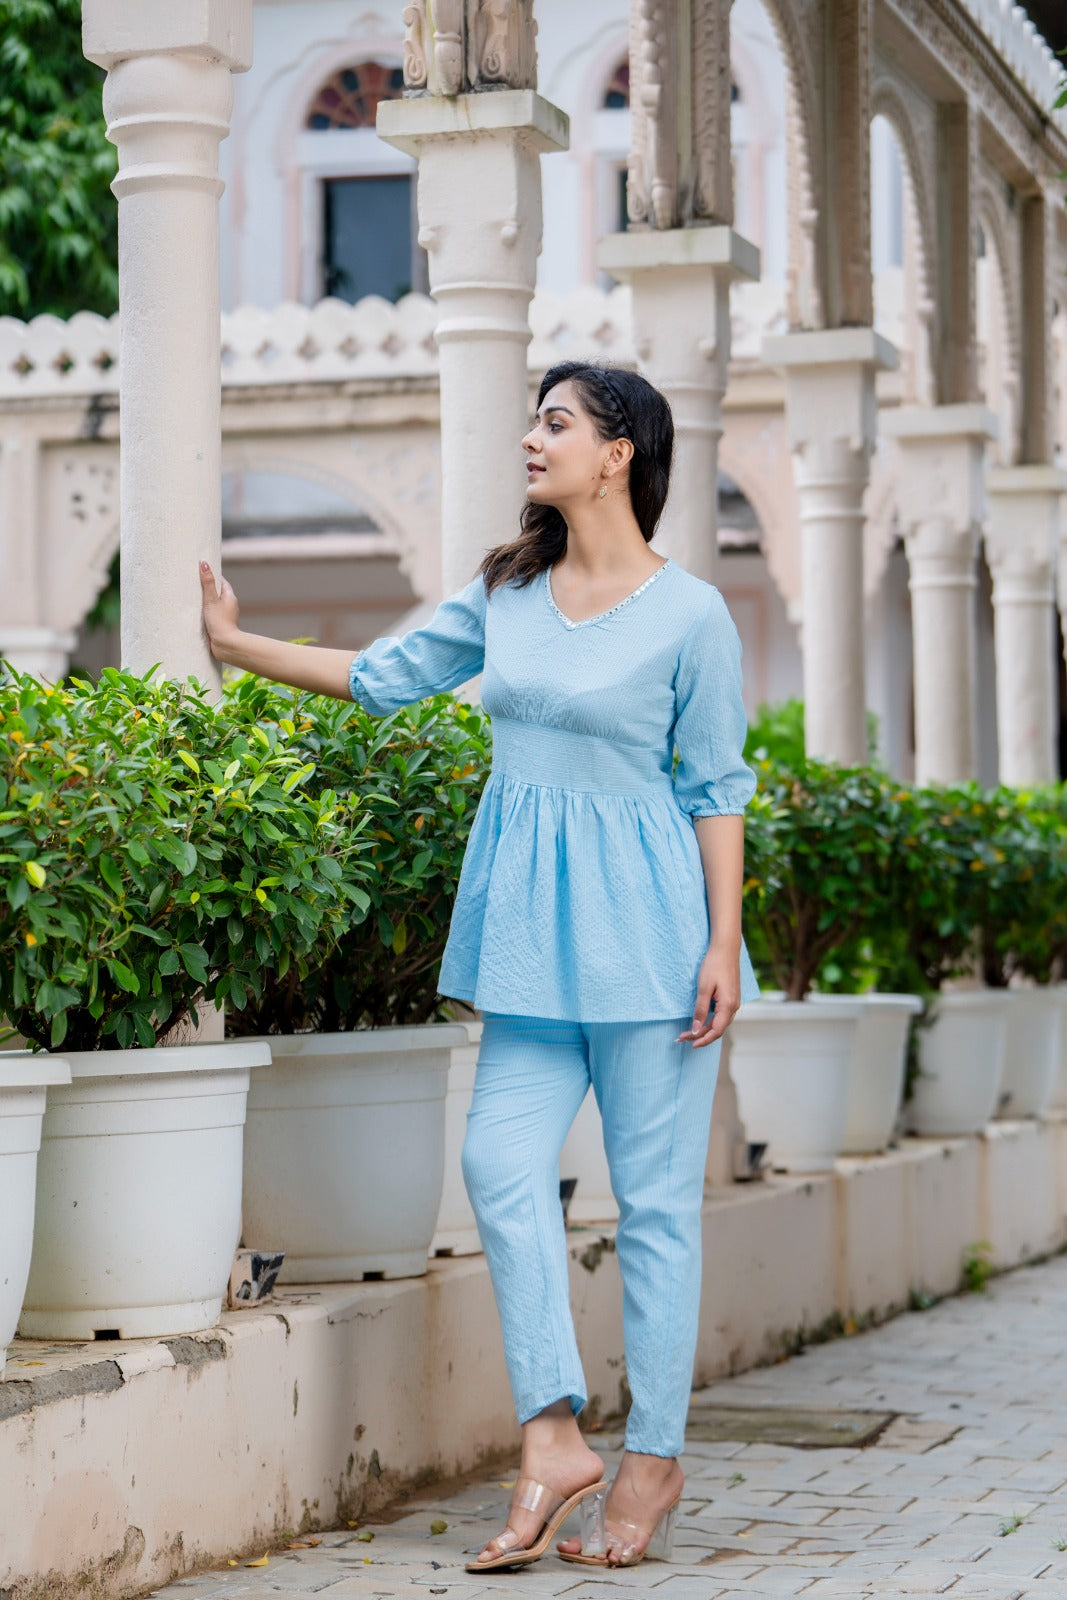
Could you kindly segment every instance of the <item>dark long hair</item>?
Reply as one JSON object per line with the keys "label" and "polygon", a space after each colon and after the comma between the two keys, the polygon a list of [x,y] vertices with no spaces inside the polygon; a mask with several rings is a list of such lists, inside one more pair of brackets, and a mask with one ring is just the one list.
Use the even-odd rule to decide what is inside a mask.
{"label": "dark long hair", "polygon": [[[625,369],[569,360],[547,370],[538,392],[538,411],[550,390],[566,380],[573,384],[600,440],[629,439],[635,448],[629,471],[629,491],[634,514],[646,543],[652,540],[667,497],[673,452],[674,428],[670,406],[662,394],[642,376]],[[550,505],[527,502],[520,516],[520,538],[489,550],[481,566],[487,592],[507,581],[523,587],[562,558],[566,548],[567,526],[561,511]]]}

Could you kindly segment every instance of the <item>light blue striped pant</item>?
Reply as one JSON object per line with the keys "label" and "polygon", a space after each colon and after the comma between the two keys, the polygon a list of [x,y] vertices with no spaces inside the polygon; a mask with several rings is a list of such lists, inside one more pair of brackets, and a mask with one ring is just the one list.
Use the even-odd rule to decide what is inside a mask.
{"label": "light blue striped pant", "polygon": [[570,1310],[566,1242],[559,1196],[559,1157],[567,1133],[591,1084],[600,1108],[612,1185],[620,1210],[616,1247],[624,1289],[623,1322],[628,1383],[632,1399],[626,1433],[627,1449],[671,1458],[682,1450],[697,1334],[701,1269],[701,1204],[711,1110],[720,1044],[698,1050],[675,1041],[691,1020],[583,1024],[511,1015],[486,1015],[463,1155],[464,1176],[492,1276],[512,1390],[520,1423],[566,1396],[577,1413],[586,1402],[585,1383]]}

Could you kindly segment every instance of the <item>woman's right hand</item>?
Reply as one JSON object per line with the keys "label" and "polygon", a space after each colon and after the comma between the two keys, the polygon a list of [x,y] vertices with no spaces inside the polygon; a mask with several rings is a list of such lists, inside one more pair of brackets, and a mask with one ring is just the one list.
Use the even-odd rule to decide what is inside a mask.
{"label": "woman's right hand", "polygon": [[239,633],[239,609],[236,596],[229,582],[224,578],[217,584],[209,562],[201,561],[199,569],[202,588],[204,625],[213,657],[218,660],[226,659],[227,644]]}

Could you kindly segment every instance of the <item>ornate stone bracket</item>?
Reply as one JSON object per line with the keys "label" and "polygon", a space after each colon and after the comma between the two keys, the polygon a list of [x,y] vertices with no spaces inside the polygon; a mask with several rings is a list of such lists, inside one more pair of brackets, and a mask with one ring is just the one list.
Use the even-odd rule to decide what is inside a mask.
{"label": "ornate stone bracket", "polygon": [[533,15],[533,0],[411,0],[404,8],[404,75],[408,93],[450,97],[464,93],[501,88],[537,88],[536,25]]}

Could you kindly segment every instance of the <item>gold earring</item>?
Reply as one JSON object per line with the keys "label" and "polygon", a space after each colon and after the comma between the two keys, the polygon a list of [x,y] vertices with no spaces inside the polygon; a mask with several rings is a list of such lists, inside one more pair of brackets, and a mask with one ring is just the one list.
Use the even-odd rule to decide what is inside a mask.
{"label": "gold earring", "polygon": [[599,498],[604,499],[607,495],[607,486],[602,486],[599,491]]}

